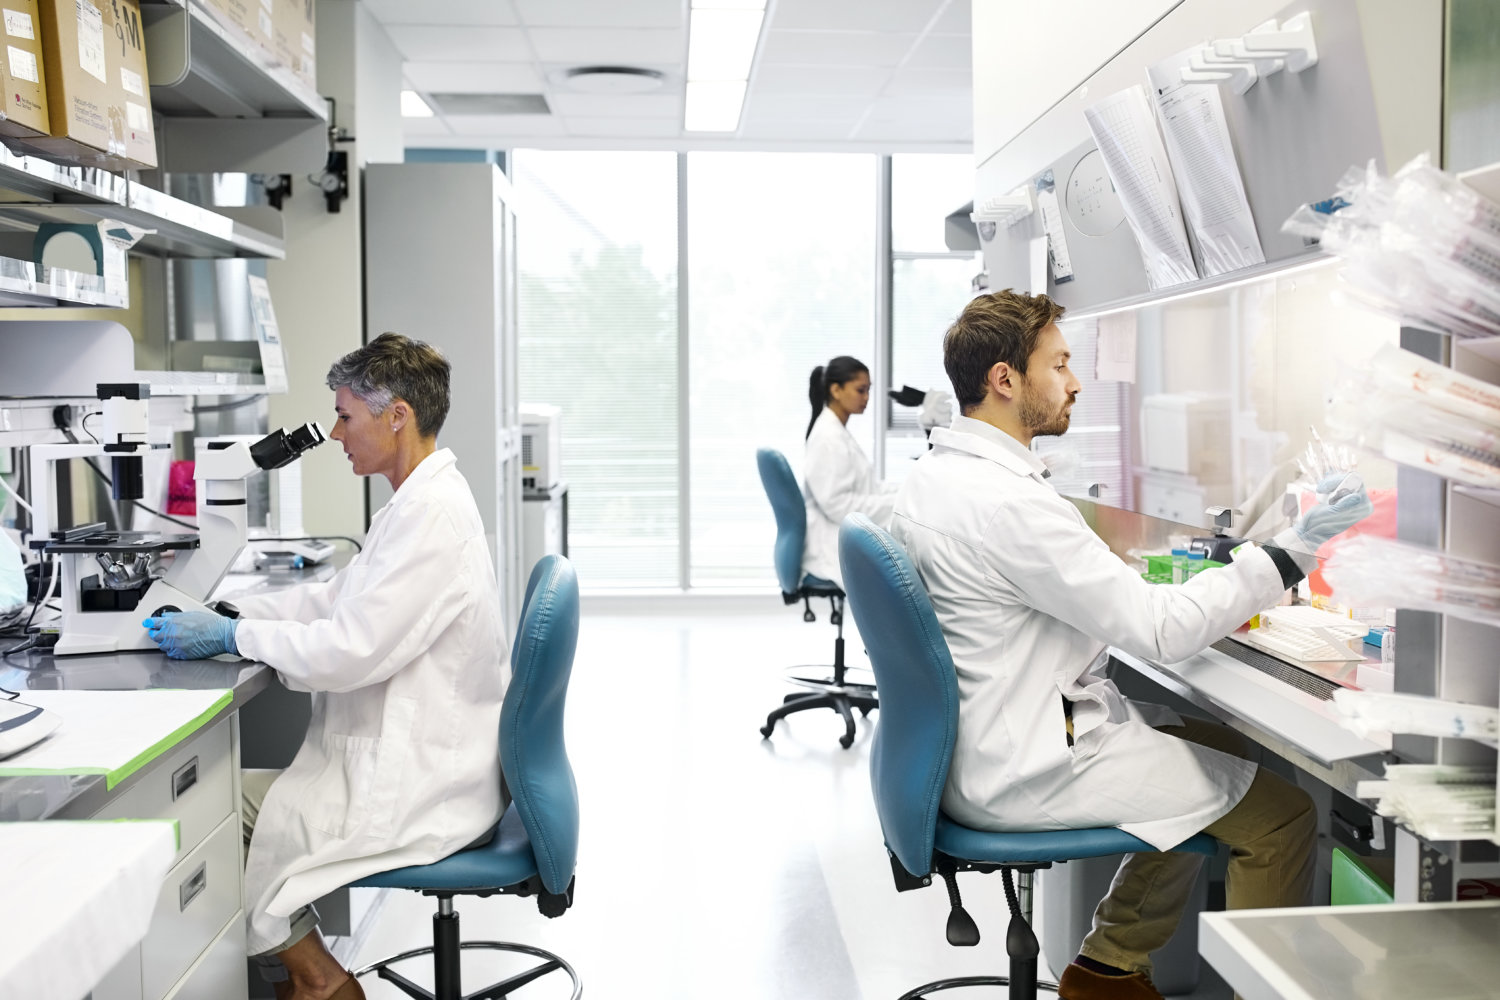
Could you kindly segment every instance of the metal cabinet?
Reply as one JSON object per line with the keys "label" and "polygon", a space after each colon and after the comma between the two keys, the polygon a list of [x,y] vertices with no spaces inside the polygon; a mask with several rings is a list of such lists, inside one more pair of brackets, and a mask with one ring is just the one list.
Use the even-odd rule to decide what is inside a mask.
{"label": "metal cabinet", "polygon": [[[525,577],[521,561],[521,478],[516,319],[515,218],[509,182],[495,165],[483,163],[370,164],[364,172],[366,340],[390,330],[439,346],[452,365],[452,405],[438,443],[453,450],[475,496],[491,542],[508,630],[516,623]],[[376,509],[391,495],[385,481],[370,481],[371,510]]]}

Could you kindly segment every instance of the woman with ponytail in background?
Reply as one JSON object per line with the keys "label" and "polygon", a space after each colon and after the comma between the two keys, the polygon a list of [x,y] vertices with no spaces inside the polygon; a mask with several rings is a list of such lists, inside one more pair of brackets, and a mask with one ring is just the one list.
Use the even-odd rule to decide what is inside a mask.
{"label": "woman with ponytail in background", "polygon": [[849,513],[860,512],[884,527],[889,521],[897,486],[877,480],[872,464],[846,426],[849,416],[864,412],[869,399],[871,381],[868,367],[853,357],[841,356],[813,369],[808,385],[812,414],[806,437],[803,492],[806,503],[806,535],[802,571],[843,586],[838,557],[838,532],[840,523]]}

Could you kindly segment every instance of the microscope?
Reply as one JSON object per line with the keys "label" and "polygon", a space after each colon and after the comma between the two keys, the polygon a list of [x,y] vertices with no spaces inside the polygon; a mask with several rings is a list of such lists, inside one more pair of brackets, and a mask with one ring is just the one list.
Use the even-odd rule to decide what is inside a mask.
{"label": "microscope", "polygon": [[[57,530],[52,529],[52,463],[67,459],[105,456],[111,459],[111,492],[115,500],[139,500],[144,492],[142,457],[154,446],[148,442],[149,384],[99,384],[102,416],[98,443],[32,446],[30,455],[34,516],[32,548],[59,560],[61,568],[61,633],[53,652],[56,656],[157,649],[140,623],[144,618],[179,611],[218,611],[206,604],[247,542],[247,479],[256,472],[284,467],[326,439],[320,425],[311,422],[290,430],[278,429],[257,442],[207,440],[195,455],[198,534],[108,531],[102,523]],[[170,567],[160,573],[164,554],[172,553]]]}

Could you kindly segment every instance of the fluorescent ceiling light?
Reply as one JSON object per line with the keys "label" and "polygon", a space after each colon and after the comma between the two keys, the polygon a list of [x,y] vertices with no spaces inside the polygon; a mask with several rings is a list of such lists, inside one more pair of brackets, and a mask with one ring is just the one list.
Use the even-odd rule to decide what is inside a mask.
{"label": "fluorescent ceiling light", "polygon": [[687,77],[689,81],[745,81],[749,77],[764,14],[758,10],[727,10],[698,8],[691,13]]}
{"label": "fluorescent ceiling light", "polygon": [[400,96],[401,115],[405,118],[428,118],[434,116],[434,112],[418,93],[412,90],[402,90]]}
{"label": "fluorescent ceiling light", "polygon": [[746,80],[730,81],[690,81],[686,85],[686,95],[684,125],[685,131],[732,132],[737,130],[747,84]]}

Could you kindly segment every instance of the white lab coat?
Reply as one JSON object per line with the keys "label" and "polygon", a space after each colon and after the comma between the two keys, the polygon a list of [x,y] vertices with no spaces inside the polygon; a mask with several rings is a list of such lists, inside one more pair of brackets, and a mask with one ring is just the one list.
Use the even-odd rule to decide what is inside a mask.
{"label": "white lab coat", "polygon": [[[943,810],[963,825],[1000,832],[1115,826],[1161,849],[1171,848],[1227,813],[1243,796],[1255,774],[1255,764],[1156,732],[1153,726],[1179,724],[1181,719],[1165,707],[1127,701],[1105,674],[1108,644],[1154,662],[1172,663],[1197,653],[1279,598],[1284,588],[1280,573],[1266,551],[1244,551],[1229,567],[1202,574],[1179,586],[1150,586],[1092,531],[1076,507],[1047,485],[1041,460],[1003,431],[971,418],[957,417],[952,428],[932,431],[932,450],[918,460],[896,500],[892,532],[905,548],[928,591],[954,660],[960,696],[957,741],[942,801]],[[1072,703],[1076,745],[1067,745],[1063,698]]]}
{"label": "white lab coat", "polygon": [[330,581],[236,601],[243,618],[235,634],[240,654],[274,666],[288,688],[313,691],[311,722],[297,757],[269,789],[252,838],[245,875],[250,955],[281,945],[289,932],[288,915],[332,890],[372,873],[439,860],[475,840],[499,820],[501,809],[497,727],[510,668],[496,582],[483,523],[451,451],[442,448],[422,461],[373,519],[363,551]]}
{"label": "white lab coat", "polygon": [[825,407],[816,419],[806,442],[803,491],[806,509],[806,533],[802,566],[803,572],[832,581],[842,587],[842,576],[838,556],[838,532],[841,522],[849,513],[860,512],[882,527],[888,525],[897,486],[877,480],[871,463],[852,434],[831,410]]}

